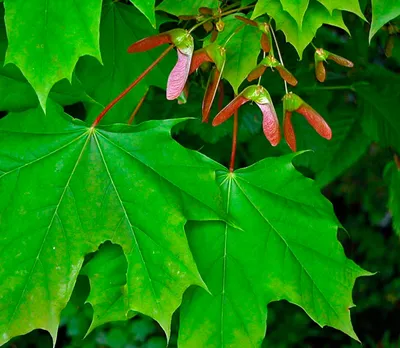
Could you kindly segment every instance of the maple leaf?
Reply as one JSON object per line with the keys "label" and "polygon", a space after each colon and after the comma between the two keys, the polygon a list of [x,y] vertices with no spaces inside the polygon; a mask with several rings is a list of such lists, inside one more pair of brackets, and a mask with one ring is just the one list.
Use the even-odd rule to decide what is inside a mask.
{"label": "maple leaf", "polygon": [[[57,125],[48,128],[32,121],[38,110],[9,115],[0,121],[0,190],[2,197],[0,204],[0,313],[0,345],[13,337],[40,328],[49,331],[55,342],[60,313],[69,299],[85,255],[96,250],[106,239],[122,247],[128,261],[126,291],[129,310],[138,311],[157,320],[168,336],[172,314],[180,304],[183,292],[192,284],[204,286],[187,244],[184,228],[187,219],[216,219],[224,215],[220,194],[215,178],[215,171],[222,168],[219,164],[194,151],[186,149],[171,139],[171,128],[183,120],[149,121],[138,126],[118,125],[93,129],[78,120],[71,121],[57,105],[45,116]],[[25,130],[23,119],[30,120]]]}
{"label": "maple leaf", "polygon": [[45,111],[48,94],[55,83],[65,78],[70,79],[76,63],[81,56],[90,55],[101,61],[99,45],[99,29],[101,5],[101,0],[91,0],[80,2],[64,2],[41,0],[31,0],[28,6],[25,0],[5,0],[5,20],[9,44],[4,64],[13,63],[19,67],[23,74],[37,93],[41,106]]}
{"label": "maple leaf", "polygon": [[250,167],[230,173],[226,170],[219,172],[218,179],[226,200],[226,210],[239,222],[240,230],[220,222],[191,223],[187,233],[190,246],[201,274],[211,293],[199,288],[192,288],[185,294],[181,309],[179,346],[236,347],[251,347],[260,346],[265,334],[268,302],[284,299],[303,308],[312,319],[322,326],[327,325],[338,329],[357,339],[351,324],[349,308],[353,306],[351,292],[356,278],[370,274],[360,268],[345,256],[343,249],[337,238],[338,223],[330,203],[321,194],[313,182],[299,174],[291,163],[292,155],[275,158],[267,158]]}

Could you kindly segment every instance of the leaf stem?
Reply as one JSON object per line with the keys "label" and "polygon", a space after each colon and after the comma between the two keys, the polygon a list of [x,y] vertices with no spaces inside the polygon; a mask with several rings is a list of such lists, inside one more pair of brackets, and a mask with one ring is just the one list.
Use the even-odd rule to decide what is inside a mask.
{"label": "leaf stem", "polygon": [[[256,85],[260,86],[261,81],[262,77],[262,74],[261,74],[258,79],[258,84]],[[263,58],[264,60],[266,56],[266,52],[264,51],[263,51]]]}
{"label": "leaf stem", "polygon": [[245,9],[249,9],[255,6],[256,5],[248,5],[250,6],[246,6],[230,10],[208,18],[196,24],[191,28],[188,30],[189,34],[193,32],[196,29],[205,23],[211,20],[214,20],[218,18],[221,18],[230,14],[238,12]]}
{"label": "leaf stem", "polygon": [[161,54],[147,69],[141,73],[137,79],[130,85],[119,95],[106,106],[103,110],[97,117],[93,123],[92,128],[96,127],[98,124],[102,119],[110,110],[116,104],[132,89],[154,68],[174,47],[174,45],[170,45],[166,50],[161,53]]}
{"label": "leaf stem", "polygon": [[[273,30],[271,26],[271,32],[276,46],[280,62],[282,66],[283,68],[284,66],[284,64],[280,50],[277,39],[276,38],[274,30]],[[288,88],[287,83],[284,79],[284,83],[285,89],[286,94],[288,94]]]}
{"label": "leaf stem", "polygon": [[242,10],[253,8],[256,5],[250,5],[246,6],[238,8],[231,10],[221,13],[221,17],[224,16],[234,13],[238,12]]}
{"label": "leaf stem", "polygon": [[142,97],[132,113],[128,121],[128,124],[132,124],[133,121],[135,117],[143,103],[148,93],[148,89],[145,94]]}
{"label": "leaf stem", "polygon": [[235,30],[226,40],[224,44],[222,45],[225,49],[226,46],[233,37],[243,29],[246,25],[247,24],[244,24],[242,25],[236,29]]}
{"label": "leaf stem", "polygon": [[237,146],[238,123],[238,110],[235,110],[234,115],[233,127],[232,140],[232,147],[231,154],[230,165],[229,169],[231,173],[232,172],[234,171],[236,152]]}

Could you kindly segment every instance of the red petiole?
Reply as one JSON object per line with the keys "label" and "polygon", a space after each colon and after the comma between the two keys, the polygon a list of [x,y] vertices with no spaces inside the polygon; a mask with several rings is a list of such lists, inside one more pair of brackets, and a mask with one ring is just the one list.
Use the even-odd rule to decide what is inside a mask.
{"label": "red petiole", "polygon": [[98,124],[107,113],[125,96],[157,65],[174,47],[174,45],[170,45],[166,50],[161,53],[161,54],[147,69],[141,73],[137,79],[130,85],[119,95],[106,106],[103,110],[97,117],[93,123],[92,126],[93,128],[97,126]]}

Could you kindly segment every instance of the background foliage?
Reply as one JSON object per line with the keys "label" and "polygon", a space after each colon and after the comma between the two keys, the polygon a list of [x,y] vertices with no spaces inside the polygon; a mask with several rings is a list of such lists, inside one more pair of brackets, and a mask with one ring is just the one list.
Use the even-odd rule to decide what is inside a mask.
{"label": "background foliage", "polygon": [[[191,346],[205,339],[202,333],[219,320],[218,306],[225,302],[213,295],[221,290],[219,268],[209,268],[224,247],[222,235],[230,235],[229,255],[237,264],[230,275],[234,281],[227,290],[238,303],[239,318],[250,318],[242,323],[251,334],[240,341],[266,335],[262,346],[358,346],[357,342],[334,328],[319,328],[296,303],[321,325],[329,324],[355,337],[351,328],[323,317],[327,307],[306,306],[311,300],[296,297],[297,292],[284,286],[296,283],[300,273],[292,269],[277,287],[277,279],[264,278],[263,269],[280,276],[280,264],[274,261],[286,257],[277,238],[267,257],[257,258],[257,248],[264,234],[243,238],[242,232],[276,230],[278,235],[298,242],[287,227],[292,219],[311,250],[334,246],[338,223],[318,189],[331,201],[343,229],[338,233],[347,257],[376,276],[357,279],[353,293],[356,307],[351,310],[353,326],[360,340],[368,346],[397,347],[400,343],[400,257],[400,173],[397,155],[400,151],[400,39],[398,30],[400,6],[397,1],[243,0],[237,6],[250,19],[272,20],[286,66],[300,82],[294,91],[321,113],[334,131],[331,142],[318,137],[302,117],[293,116],[299,150],[313,150],[294,157],[285,142],[274,148],[268,144],[261,130],[261,117],[251,104],[240,109],[239,141],[236,166],[239,170],[235,182],[221,165],[229,165],[232,120],[216,128],[200,122],[201,105],[210,67],[203,67],[190,78],[189,101],[184,105],[165,100],[165,86],[176,57],[173,51],[145,79],[104,118],[103,124],[127,123],[136,105],[146,96],[134,120],[138,128],[121,125],[106,126],[93,136],[88,127],[105,105],[152,63],[162,48],[129,56],[125,51],[131,43],[160,31],[196,23],[194,18],[187,23],[177,16],[198,15],[199,6],[218,8],[217,0],[199,1],[126,1],[94,0],[70,4],[54,1],[5,0],[1,5],[0,56],[4,65],[0,70],[0,180],[1,281],[0,310],[2,343],[9,347],[52,346],[49,333],[35,328],[49,329],[60,347],[164,347],[172,313],[170,346],[182,345]],[[227,42],[224,105],[248,83],[244,80],[259,58],[259,32],[248,26]],[[329,63],[326,83],[319,85],[314,76],[314,50],[311,43],[352,60],[356,66],[351,71]],[[281,120],[284,87],[278,73],[267,70],[260,81],[270,93]],[[330,280],[312,253],[292,244],[289,249],[315,272],[314,281],[329,285]],[[338,260],[352,270],[351,281],[340,293],[326,292],[330,307],[336,298],[350,307],[352,284],[356,276],[365,274],[338,252]],[[162,257],[140,269],[133,246],[137,242],[128,232],[138,228],[146,259],[155,251]],[[49,263],[37,264],[35,251],[26,247],[36,245],[41,228],[50,232],[51,242],[42,250]],[[217,42],[223,43],[242,23],[228,14]],[[51,306],[57,295],[69,304],[62,310],[59,329]],[[70,265],[48,281],[48,290],[43,290],[48,266]],[[160,268],[179,286],[166,296]],[[9,294],[11,288],[31,295],[37,302],[23,302]],[[82,220],[69,218],[76,198],[85,213]],[[208,40],[202,26],[194,32],[197,49]],[[252,327],[254,312],[264,323],[267,302],[284,298],[268,305],[268,324]],[[186,288],[193,283],[204,287],[203,280],[212,294],[192,285],[185,293],[182,306],[175,311]],[[54,215],[42,207],[52,207],[57,193],[63,193]],[[209,186],[214,171],[222,188],[222,197],[217,196],[218,186]],[[24,269],[12,269],[16,265],[37,270],[26,281]],[[9,332],[23,333],[37,329],[7,343]],[[18,171],[43,156],[40,167]],[[61,146],[63,150],[61,162],[49,153]],[[58,253],[65,245],[62,237],[74,244],[68,245],[72,253]],[[35,205],[24,192],[34,193],[42,199]],[[253,285],[254,296],[249,296],[242,279]],[[70,300],[68,292],[50,289],[55,285],[73,290]],[[144,123],[148,121],[188,118],[193,120]],[[99,206],[117,213],[109,216],[94,208]],[[147,199],[155,204],[138,212],[135,207],[146,207]],[[181,265],[192,271],[179,277]],[[134,280],[143,291],[138,300]],[[56,182],[53,167],[63,173]],[[20,207],[29,207],[22,221]],[[208,302],[215,301],[215,307],[204,310]],[[227,339],[235,324],[226,327]],[[192,152],[171,141],[170,130],[174,139]],[[75,232],[79,227],[94,234]],[[55,216],[70,225],[57,224]],[[48,291],[48,298],[34,295]],[[240,228],[231,221],[244,221]],[[194,212],[185,211],[187,206],[195,207]],[[305,177],[315,179],[315,187]],[[152,289],[153,279],[161,279]],[[189,247],[194,257],[184,252]],[[225,344],[214,340],[215,347]],[[84,187],[92,188],[86,196]],[[70,192],[81,192],[77,198]],[[313,229],[320,233],[307,235]],[[312,209],[306,207],[313,200]]]}

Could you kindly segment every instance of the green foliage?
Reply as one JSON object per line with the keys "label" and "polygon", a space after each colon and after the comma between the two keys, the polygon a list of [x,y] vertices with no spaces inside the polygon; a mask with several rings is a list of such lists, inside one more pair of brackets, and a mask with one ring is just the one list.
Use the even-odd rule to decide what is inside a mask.
{"label": "green foliage", "polygon": [[372,38],[383,25],[399,16],[400,16],[400,3],[396,0],[387,0],[383,2],[378,0],[371,0],[372,4],[372,22],[369,36],[369,40],[373,39]]}
{"label": "green foliage", "polygon": [[[0,344],[52,346],[37,329],[49,331],[53,342],[68,347],[167,347],[206,347],[321,346],[314,340],[328,336],[332,346],[352,346],[350,338],[372,345],[395,344],[400,333],[373,332],[359,321],[365,311],[377,307],[389,313],[400,301],[398,233],[400,229],[399,123],[400,77],[399,5],[393,1],[386,4],[353,0],[267,0],[217,1],[93,0],[82,3],[6,0],[0,6],[0,78]],[[212,41],[227,57],[219,85],[208,79],[213,66],[222,67],[203,51]],[[302,99],[284,115],[282,101],[293,94]],[[255,102],[243,97],[232,99],[251,83]],[[276,63],[264,71],[253,70],[264,57]],[[276,147],[271,147],[263,134],[280,139],[282,126],[284,138]],[[313,58],[320,47],[328,52],[320,66]],[[166,100],[165,89],[178,91],[178,100]],[[295,139],[301,154],[292,154],[288,145]],[[211,109],[209,124],[200,116],[208,105]],[[225,122],[216,128],[211,123],[216,113]],[[171,39],[170,30],[178,28],[182,36]],[[384,282],[383,296],[373,296],[379,287]],[[352,239],[343,238],[342,222]],[[361,277],[372,274],[363,269],[381,272],[375,277]],[[259,71],[259,77],[250,82],[245,79]],[[341,330],[317,330],[317,325]],[[192,47],[184,47],[185,42],[194,42],[194,57]],[[353,294],[359,309],[353,310]],[[189,69],[200,58],[197,69]]]}
{"label": "green foliage", "polygon": [[301,29],[296,22],[283,8],[279,0],[259,0],[255,8],[252,18],[255,18],[266,13],[274,19],[276,23],[276,28],[283,31],[287,41],[294,46],[300,58],[302,58],[304,49],[309,45],[318,30],[323,24],[327,24],[341,28],[348,32],[348,30],[343,20],[341,11],[336,10],[331,13],[320,4],[316,2],[311,2],[304,16]]}
{"label": "green foliage", "polygon": [[101,4],[101,0],[93,0],[76,3],[50,2],[46,0],[36,0],[28,4],[22,0],[5,0],[5,7],[6,11],[5,20],[9,42],[5,62],[5,64],[13,63],[18,67],[37,93],[42,108],[46,109],[46,103],[49,92],[55,83],[65,78],[71,80],[74,67],[80,56],[91,55],[101,61],[99,43],[99,28]]}
{"label": "green foliage", "polygon": [[187,15],[198,15],[200,7],[207,7],[215,10],[218,6],[218,0],[164,0],[156,9],[167,12],[176,16]]}
{"label": "green foliage", "polygon": [[[351,291],[338,295],[338,287],[351,289],[356,278],[367,274],[344,256],[342,248],[336,239],[338,224],[330,204],[320,194],[311,181],[301,176],[291,164],[292,156],[266,159],[250,167],[238,170],[234,173],[220,172],[218,177],[224,196],[227,211],[238,221],[243,221],[240,230],[218,221],[211,226],[203,224],[192,225],[188,232],[189,241],[200,271],[211,293],[199,288],[192,290],[183,300],[179,343],[183,346],[193,346],[197,344],[204,346],[226,347],[233,346],[238,342],[245,346],[259,346],[264,336],[265,328],[266,306],[269,302],[284,299],[301,307],[321,326],[328,325],[339,329],[357,339],[350,322],[349,309],[352,305]],[[284,215],[283,211],[291,211],[290,215]],[[302,231],[301,236],[295,231]]]}
{"label": "green foliage", "polygon": [[386,177],[389,183],[389,208],[393,217],[393,227],[396,233],[400,235],[400,174],[398,166],[399,162],[395,163],[390,163],[386,169],[385,168],[386,173]]}
{"label": "green foliage", "polygon": [[[2,344],[15,335],[26,333],[37,327],[47,328],[55,340],[60,310],[65,306],[71,293],[85,254],[94,250],[101,243],[108,239],[122,246],[128,260],[128,268],[126,290],[130,307],[157,319],[168,335],[171,315],[178,306],[183,292],[192,284],[203,285],[188,248],[183,228],[188,204],[196,208],[189,216],[196,219],[212,218],[218,210],[218,188],[213,176],[219,166],[198,154],[187,150],[172,141],[169,135],[170,128],[179,121],[151,122],[135,127],[112,127],[104,130],[88,128],[82,124],[71,124],[63,119],[59,129],[43,133],[14,132],[7,126],[1,137],[2,165],[0,182],[3,199],[0,207],[2,222],[2,257],[7,261],[0,276],[2,286]],[[173,170],[167,164],[172,155],[177,159]],[[28,148],[36,149],[28,158],[24,155]],[[139,285],[144,290],[140,294],[132,290]],[[34,234],[27,236],[27,228],[37,230]],[[28,111],[19,117],[35,117]],[[12,199],[15,191],[21,192],[17,200]],[[5,281],[11,270],[16,276]],[[62,116],[55,114],[47,114],[56,120]],[[13,157],[5,157],[13,148]],[[36,311],[48,308],[42,315]],[[13,243],[23,238],[23,244]],[[152,215],[152,224],[146,219]],[[20,320],[27,323],[21,328]],[[161,281],[166,276],[167,283]],[[31,301],[33,297],[41,300]],[[149,199],[153,204],[147,205]]]}
{"label": "green foliage", "polygon": [[130,0],[133,5],[136,6],[139,11],[143,13],[152,25],[154,27],[156,27],[155,8],[155,0]]}

